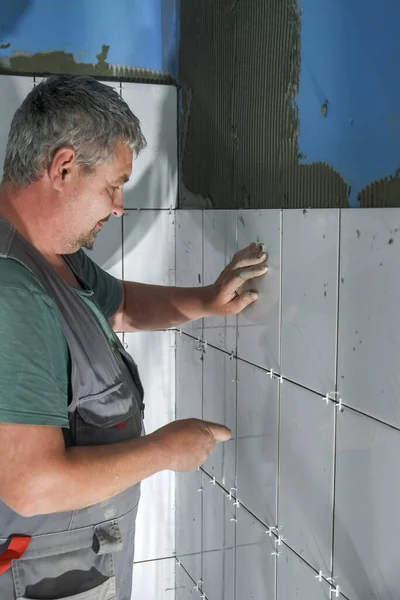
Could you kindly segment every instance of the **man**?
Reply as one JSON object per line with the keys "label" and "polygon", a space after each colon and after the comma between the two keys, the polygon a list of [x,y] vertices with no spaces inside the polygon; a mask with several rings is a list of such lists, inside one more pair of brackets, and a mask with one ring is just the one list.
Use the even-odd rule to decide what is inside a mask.
{"label": "man", "polygon": [[93,263],[81,248],[92,248],[97,234],[111,215],[118,217],[123,214],[122,186],[131,176],[132,161],[146,144],[138,121],[117,92],[89,77],[52,76],[32,90],[14,116],[8,140],[0,198],[0,433],[2,448],[0,463],[0,594],[1,600],[70,598],[130,600],[136,514],[140,481],[161,470],[186,471],[202,465],[216,443],[230,439],[227,427],[192,419],[174,422],[148,435],[143,435],[143,391],[135,363],[123,348],[114,332],[171,328],[203,316],[236,314],[256,299],[256,292],[236,293],[244,281],[267,272],[265,249],[255,244],[238,253],[213,285],[199,289],[172,288],[117,281]]}

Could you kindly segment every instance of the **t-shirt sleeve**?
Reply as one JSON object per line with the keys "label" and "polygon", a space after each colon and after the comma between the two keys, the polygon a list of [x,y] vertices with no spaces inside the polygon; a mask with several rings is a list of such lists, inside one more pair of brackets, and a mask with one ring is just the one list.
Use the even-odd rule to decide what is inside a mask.
{"label": "t-shirt sleeve", "polygon": [[121,281],[106,272],[99,266],[81,249],[78,253],[78,257],[82,268],[83,278],[93,291],[96,299],[106,318],[109,318],[115,314],[122,300],[122,285]]}
{"label": "t-shirt sleeve", "polygon": [[2,285],[0,287],[0,421],[9,423],[43,425],[48,425],[68,428],[67,347],[55,310],[46,300],[45,295],[23,286]]}

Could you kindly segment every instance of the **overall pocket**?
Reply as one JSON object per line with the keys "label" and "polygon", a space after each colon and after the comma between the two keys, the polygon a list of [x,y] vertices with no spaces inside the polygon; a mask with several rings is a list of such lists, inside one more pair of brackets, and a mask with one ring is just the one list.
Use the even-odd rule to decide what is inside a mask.
{"label": "overall pocket", "polygon": [[125,382],[120,382],[101,392],[83,397],[78,400],[75,413],[76,433],[76,445],[97,445],[117,443],[140,437],[141,431],[141,423],[139,405],[133,388]]}
{"label": "overall pocket", "polygon": [[[16,598],[18,600],[114,600],[116,593],[116,586],[113,553],[122,551],[123,544],[118,521],[113,521],[97,525],[89,530],[93,533],[92,540],[92,545],[77,543],[74,549],[74,539],[71,531],[65,532],[66,544],[58,542],[53,546],[54,534],[45,535],[32,538],[32,552],[28,551],[21,559],[12,561],[12,573]],[[57,539],[62,541],[62,535],[57,534]]]}

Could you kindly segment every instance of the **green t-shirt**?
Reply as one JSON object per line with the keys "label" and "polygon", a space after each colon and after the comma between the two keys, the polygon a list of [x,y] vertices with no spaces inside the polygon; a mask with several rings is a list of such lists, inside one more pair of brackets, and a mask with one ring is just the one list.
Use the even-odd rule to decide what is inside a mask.
{"label": "green t-shirt", "polygon": [[[20,263],[12,259],[0,259],[0,421],[10,423],[48,425],[68,428],[69,351],[54,301],[50,298],[34,275]],[[115,337],[107,319],[116,312],[122,299],[122,290],[121,283],[98,266],[82,251],[79,254],[82,264],[84,279],[93,293],[103,313],[97,309],[88,292],[72,288],[94,312],[112,343]]]}

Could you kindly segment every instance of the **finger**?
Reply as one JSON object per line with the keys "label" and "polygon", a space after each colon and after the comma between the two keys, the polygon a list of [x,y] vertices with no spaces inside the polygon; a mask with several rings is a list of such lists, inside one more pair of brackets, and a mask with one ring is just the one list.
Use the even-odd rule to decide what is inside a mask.
{"label": "finger", "polygon": [[223,425],[211,422],[204,422],[205,426],[212,435],[217,442],[224,442],[230,440],[232,436],[231,430],[227,427]]}
{"label": "finger", "polygon": [[229,316],[235,315],[241,312],[245,308],[256,301],[259,296],[258,292],[254,291],[248,291],[236,297],[228,303],[226,315]]}
{"label": "finger", "polygon": [[261,263],[261,264],[236,270],[233,270],[229,275],[233,278],[225,283],[224,288],[224,293],[231,295],[235,293],[237,289],[241,287],[245,281],[259,277],[267,273],[268,269],[266,262]]}
{"label": "finger", "polygon": [[232,265],[233,269],[235,269],[247,267],[256,265],[267,261],[268,257],[267,253],[263,252],[260,256],[244,257],[240,259],[233,262],[232,261]]}
{"label": "finger", "polygon": [[245,257],[260,257],[265,251],[265,245],[262,243],[253,243],[248,246],[240,250],[233,256],[232,261],[236,262],[238,260]]}

